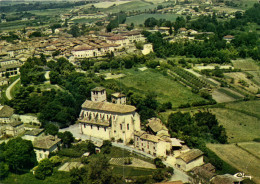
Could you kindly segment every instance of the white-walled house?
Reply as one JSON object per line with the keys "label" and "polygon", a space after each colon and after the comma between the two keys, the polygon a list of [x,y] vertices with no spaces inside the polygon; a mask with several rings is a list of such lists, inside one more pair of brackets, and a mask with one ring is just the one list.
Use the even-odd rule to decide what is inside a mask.
{"label": "white-walled house", "polygon": [[136,108],[133,106],[128,105],[116,104],[104,101],[104,98],[107,94],[98,88],[96,88],[92,91],[92,95],[96,96],[91,98],[95,101],[86,100],[82,105],[82,109],[80,113],[78,121],[79,121],[81,130],[82,133],[91,136],[107,140],[114,138],[116,140],[121,140],[125,143],[129,142],[132,139],[134,139],[134,131],[140,131],[140,118],[139,113],[135,112]]}
{"label": "white-walled house", "polygon": [[189,171],[198,166],[200,166],[204,164],[203,159],[203,152],[201,150],[197,149],[192,149],[188,151],[183,153],[179,156],[176,159],[176,166],[181,169],[185,171]]}
{"label": "white-walled house", "polygon": [[54,151],[57,151],[61,143],[61,139],[48,135],[50,136],[45,136],[35,140],[33,143],[34,150],[36,154],[36,157],[38,162],[43,159],[48,158],[49,154]]}
{"label": "white-walled house", "polygon": [[124,47],[127,47],[130,43],[129,39],[125,37],[118,35],[110,37],[107,38],[107,42],[111,44],[115,44],[120,45],[120,49]]}

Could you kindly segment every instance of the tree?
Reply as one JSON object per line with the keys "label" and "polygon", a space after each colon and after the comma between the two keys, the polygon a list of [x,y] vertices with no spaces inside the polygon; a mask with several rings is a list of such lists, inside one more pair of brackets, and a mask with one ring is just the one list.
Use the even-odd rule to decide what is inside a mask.
{"label": "tree", "polygon": [[64,133],[60,132],[59,131],[58,136],[62,141],[63,145],[67,148],[71,147],[71,144],[74,140],[74,138],[71,132],[65,131]]}
{"label": "tree", "polygon": [[52,175],[53,169],[53,165],[50,160],[46,158],[46,159],[41,160],[35,171],[35,177],[38,179],[44,180],[46,176],[48,176]]}
{"label": "tree", "polygon": [[2,179],[8,176],[9,172],[9,167],[7,163],[1,162],[0,163],[0,179]]}
{"label": "tree", "polygon": [[149,17],[151,18],[147,18],[144,23],[145,27],[153,27],[157,25],[158,24],[158,20],[157,20],[153,17]]}
{"label": "tree", "polygon": [[78,26],[79,25],[73,25],[70,30],[69,33],[72,34],[73,37],[77,37],[80,36],[80,30]]}
{"label": "tree", "polygon": [[51,123],[50,123],[46,125],[45,128],[45,133],[48,134],[53,135],[54,136],[58,134],[58,132],[59,128],[55,125]]}
{"label": "tree", "polygon": [[32,142],[27,140],[23,140],[23,139],[19,137],[20,138],[16,138],[9,141],[8,142],[6,146],[5,157],[6,163],[9,165],[10,171],[18,173],[31,168],[36,164],[36,156],[33,147]]}

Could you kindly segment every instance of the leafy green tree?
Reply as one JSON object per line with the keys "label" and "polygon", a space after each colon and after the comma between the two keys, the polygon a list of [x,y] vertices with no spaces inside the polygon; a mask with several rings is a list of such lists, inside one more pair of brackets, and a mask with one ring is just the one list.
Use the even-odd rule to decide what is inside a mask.
{"label": "leafy green tree", "polygon": [[55,136],[56,134],[57,136],[59,128],[55,125],[51,123],[50,123],[46,125],[45,128],[45,133],[51,135]]}
{"label": "leafy green tree", "polygon": [[80,35],[80,30],[78,26],[78,25],[73,24],[75,25],[71,26],[71,29],[69,31],[70,35],[71,33],[73,37],[79,37]]}
{"label": "leafy green tree", "polygon": [[145,27],[153,27],[157,25],[158,24],[158,20],[157,20],[153,17],[149,17],[151,18],[147,18],[144,23]]}
{"label": "leafy green tree", "polygon": [[9,167],[7,163],[1,162],[0,163],[0,179],[2,179],[8,176],[9,172]]}
{"label": "leafy green tree", "polygon": [[52,175],[53,170],[53,166],[52,162],[48,159],[47,158],[42,160],[41,160],[37,167],[37,169],[35,171],[35,177],[38,179],[44,180],[46,176],[48,176]]}
{"label": "leafy green tree", "polygon": [[73,143],[74,139],[74,138],[71,132],[67,131],[63,132],[65,133],[60,132],[59,131],[58,136],[62,141],[62,142],[66,148],[67,148],[71,147],[71,143]]}
{"label": "leafy green tree", "polygon": [[21,137],[10,140],[6,145],[5,156],[5,160],[8,165],[9,165],[10,171],[18,173],[27,169],[29,169],[33,167],[36,163],[36,156],[34,151],[33,148],[32,142],[27,140],[23,140]]}

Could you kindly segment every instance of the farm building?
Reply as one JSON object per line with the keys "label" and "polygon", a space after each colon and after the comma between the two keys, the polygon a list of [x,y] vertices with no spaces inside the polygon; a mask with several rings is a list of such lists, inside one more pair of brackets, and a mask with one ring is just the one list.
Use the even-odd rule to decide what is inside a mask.
{"label": "farm building", "polygon": [[189,171],[193,169],[195,167],[203,165],[203,152],[198,149],[192,149],[188,151],[184,153],[183,153],[179,156],[176,159],[176,166],[181,169],[185,171]]}
{"label": "farm building", "polygon": [[45,136],[35,140],[33,143],[34,150],[36,154],[36,157],[38,162],[43,159],[48,158],[49,154],[54,151],[58,150],[58,146],[59,147],[61,143],[61,139],[57,138],[53,136]]}

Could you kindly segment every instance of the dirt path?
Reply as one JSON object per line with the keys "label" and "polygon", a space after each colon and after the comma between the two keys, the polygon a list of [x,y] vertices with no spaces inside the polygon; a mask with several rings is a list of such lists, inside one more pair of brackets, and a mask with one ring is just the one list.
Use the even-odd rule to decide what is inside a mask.
{"label": "dirt path", "polygon": [[8,87],[6,90],[6,97],[9,99],[7,100],[11,100],[13,97],[11,95],[11,90],[20,80],[20,78],[19,78],[16,80],[9,86]]}

